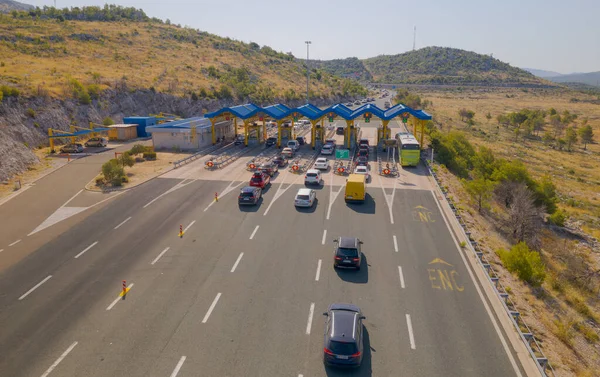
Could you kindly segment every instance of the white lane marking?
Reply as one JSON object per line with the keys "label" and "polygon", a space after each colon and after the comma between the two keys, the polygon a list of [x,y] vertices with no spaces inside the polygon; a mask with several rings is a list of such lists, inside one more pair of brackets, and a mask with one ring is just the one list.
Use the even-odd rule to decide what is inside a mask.
{"label": "white lane marking", "polygon": [[396,235],[393,235],[393,239],[394,247],[395,252],[398,252],[398,246],[397,239]]}
{"label": "white lane marking", "polygon": [[47,377],[60,363],[75,347],[78,343],[76,340],[75,342],[70,345],[67,349],[41,376],[42,377]]}
{"label": "white lane marking", "polygon": [[133,217],[129,217],[115,227],[114,228],[115,230],[119,228],[132,218]]}
{"label": "white lane marking", "polygon": [[[108,311],[112,309],[119,301],[123,300],[123,295],[122,293],[105,309]],[[128,292],[132,288],[134,284],[132,282],[127,288]]]}
{"label": "white lane marking", "polygon": [[19,240],[15,241],[12,243],[8,245],[10,247],[15,245],[22,241],[20,238]]}
{"label": "white lane marking", "polygon": [[172,373],[170,377],[176,377],[178,374],[182,366],[186,359],[186,356],[182,356],[179,361]]}
{"label": "white lane marking", "polygon": [[410,341],[411,349],[416,349],[413,331],[412,325],[411,318],[409,314],[406,314],[406,319],[408,328],[409,336]]}
{"label": "white lane marking", "polygon": [[523,377],[512,354],[493,314],[484,296],[466,259],[462,252],[459,244],[452,231],[448,221],[444,215],[440,204],[434,192],[432,190],[431,193],[443,219],[454,242],[456,248],[466,268],[478,294],[491,321],[499,337],[505,351],[508,356],[514,371],[518,377]]}
{"label": "white lane marking", "polygon": [[44,279],[20,297],[19,298],[18,300],[22,300],[47,281],[53,276],[51,274]]}
{"label": "white lane marking", "polygon": [[330,218],[331,210],[334,203],[336,199],[344,188],[346,186],[342,185],[340,188],[334,195],[333,190],[333,181],[331,186],[330,184],[330,200],[327,213],[326,219],[329,220]]}
{"label": "white lane marking", "polygon": [[4,251],[4,249],[0,249],[0,253]]}
{"label": "white lane marking", "polygon": [[69,203],[83,191],[83,189],[82,189],[79,191],[68,200],[68,201],[64,203],[61,207],[65,207]]}
{"label": "white lane marking", "polygon": [[315,304],[313,303],[312,302],[310,308],[309,312],[308,321],[306,329],[306,334],[309,335],[310,335],[313,317]]}
{"label": "white lane marking", "polygon": [[[239,182],[237,185],[233,186],[233,184],[238,181],[231,181],[227,187],[220,193],[218,193],[218,198],[221,198],[241,185],[244,181]],[[205,213],[212,205],[216,203],[216,200],[213,200],[204,210]]]}
{"label": "white lane marking", "polygon": [[299,374],[298,377],[303,377],[303,375],[301,374]]}
{"label": "white lane marking", "polygon": [[259,228],[259,225],[257,225],[252,233],[249,238],[251,240],[253,239],[255,235]]}
{"label": "white lane marking", "polygon": [[394,198],[396,189],[397,181],[397,179],[394,179],[394,183],[391,195],[386,194],[381,177],[377,175],[380,185],[381,188],[383,192],[386,203],[388,206],[391,224],[394,224],[393,207]]}
{"label": "white lane marking", "polygon": [[322,240],[322,245],[325,245],[326,238],[327,232],[326,228],[323,233]]}
{"label": "white lane marking", "polygon": [[197,220],[193,220],[183,231],[184,233],[187,232],[187,231],[196,221]]}
{"label": "white lane marking", "polygon": [[405,284],[404,279],[402,268],[401,266],[398,266],[400,282],[402,288],[405,288]]}
{"label": "white lane marking", "polygon": [[170,248],[171,247],[166,247],[151,263],[151,265],[154,265]]}
{"label": "white lane marking", "polygon": [[221,293],[219,292],[213,301],[207,312],[204,317],[202,321],[202,323],[206,323],[208,320],[212,312],[218,301],[221,296]]}
{"label": "white lane marking", "polygon": [[316,272],[315,281],[319,281],[320,273],[322,262],[322,261],[320,258],[318,261],[317,271]]}
{"label": "white lane marking", "polygon": [[233,273],[237,267],[239,263],[242,258],[244,253],[242,252],[241,252],[233,266],[230,272]]}
{"label": "white lane marking", "polygon": [[143,208],[146,208],[152,204],[159,199],[168,194],[180,188],[185,186],[185,184],[181,184],[185,181],[185,179],[176,184],[171,188],[165,192],[159,195],[155,198],[153,199],[145,205],[144,204]]}
{"label": "white lane marking", "polygon": [[93,247],[97,244],[98,244],[98,241],[96,241],[75,256],[73,257],[76,259],[78,258]]}
{"label": "white lane marking", "polygon": [[263,215],[264,216],[266,216],[277,199],[278,199],[288,190],[301,178],[303,177],[303,175],[299,175],[284,189],[282,189],[284,182],[282,181],[279,186],[273,198],[269,204]]}

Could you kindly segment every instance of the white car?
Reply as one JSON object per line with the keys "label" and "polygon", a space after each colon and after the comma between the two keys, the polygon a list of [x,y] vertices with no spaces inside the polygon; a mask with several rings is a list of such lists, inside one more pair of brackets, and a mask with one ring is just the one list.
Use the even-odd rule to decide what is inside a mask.
{"label": "white car", "polygon": [[291,148],[283,148],[282,152],[281,150],[281,154],[283,157],[292,158],[294,155],[294,150]]}
{"label": "white car", "polygon": [[305,125],[311,125],[311,124],[310,120],[306,119],[302,120],[300,122]]}
{"label": "white car", "polygon": [[330,144],[325,144],[322,148],[320,153],[323,155],[332,155],[334,151],[334,147]]}
{"label": "white car", "polygon": [[305,185],[313,184],[320,185],[321,183],[322,178],[321,173],[319,170],[314,169],[310,169],[306,172],[305,179]]}
{"label": "white car", "polygon": [[316,200],[316,191],[312,189],[302,188],[298,190],[298,191],[295,197],[294,204],[297,207],[309,207],[309,208],[313,206]]}
{"label": "white car", "polygon": [[300,146],[298,141],[296,140],[289,140],[287,143],[287,147],[293,149],[295,151],[297,151],[298,150]]}
{"label": "white car", "polygon": [[354,174],[358,174],[365,175],[366,182],[367,181],[369,181],[370,177],[369,171],[367,167],[368,166],[364,166],[360,165],[361,166],[356,166],[356,168],[354,170]]}
{"label": "white car", "polygon": [[314,164],[314,168],[316,169],[323,170],[327,170],[329,167],[329,163],[327,159],[328,158],[320,157],[318,158],[317,158]]}

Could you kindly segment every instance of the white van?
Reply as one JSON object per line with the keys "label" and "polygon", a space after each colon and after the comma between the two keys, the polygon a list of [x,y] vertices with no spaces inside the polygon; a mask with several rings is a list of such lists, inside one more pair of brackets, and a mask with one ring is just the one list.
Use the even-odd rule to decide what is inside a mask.
{"label": "white van", "polygon": [[298,150],[300,146],[298,142],[299,141],[293,140],[289,140],[287,143],[287,147],[291,148],[293,151],[297,151]]}

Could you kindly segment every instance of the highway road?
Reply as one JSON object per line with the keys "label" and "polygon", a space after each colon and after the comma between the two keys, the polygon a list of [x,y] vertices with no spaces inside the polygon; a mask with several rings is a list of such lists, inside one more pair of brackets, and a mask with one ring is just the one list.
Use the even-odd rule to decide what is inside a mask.
{"label": "highway road", "polygon": [[[208,172],[200,160],[113,198],[0,274],[0,376],[172,376],[412,376],[525,376],[512,349],[473,276],[446,222],[423,167],[403,171],[397,179],[375,175],[368,187],[369,200],[363,205],[347,205],[343,199],[343,178],[326,173],[323,186],[317,189],[318,204],[311,210],[295,210],[293,199],[304,178],[282,169],[256,208],[238,208],[237,192],[252,174],[244,169],[246,157],[220,171]],[[357,304],[365,314],[365,355],[361,369],[342,372],[322,366],[324,318],[321,314],[333,301]],[[352,235],[363,240],[364,261],[361,271],[335,271],[332,267],[333,238]],[[375,128],[363,126],[365,134],[374,137]],[[185,234],[178,235],[180,224]],[[128,293],[121,294],[124,283]]]}

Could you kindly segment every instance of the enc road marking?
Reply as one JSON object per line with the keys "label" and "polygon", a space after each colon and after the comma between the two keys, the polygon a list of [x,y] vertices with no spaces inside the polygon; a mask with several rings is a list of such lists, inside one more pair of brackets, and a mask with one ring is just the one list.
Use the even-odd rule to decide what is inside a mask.
{"label": "enc road marking", "polygon": [[244,253],[242,252],[241,252],[233,266],[230,272],[233,273],[237,267],[239,263],[242,258]]}
{"label": "enc road marking", "polygon": [[206,323],[208,320],[212,312],[218,301],[221,296],[221,293],[219,292],[213,301],[207,312],[202,321],[202,323]]}
{"label": "enc road marking", "polygon": [[134,284],[132,283],[126,288],[125,292],[121,292],[117,298],[106,308],[107,311],[111,310],[119,301],[123,299],[124,294],[127,294],[133,286]]}
{"label": "enc road marking", "polygon": [[325,228],[322,238],[322,245],[325,245],[326,235],[327,235],[327,231]]}
{"label": "enc road marking", "polygon": [[491,321],[499,337],[505,351],[517,376],[522,377],[522,375],[511,352],[503,335],[490,308],[485,299],[472,271],[469,267],[467,260],[463,254],[454,234],[451,230],[450,224],[444,215],[442,208],[434,192],[430,191],[433,196],[442,218],[454,242],[456,248],[466,268],[478,294]]}
{"label": "enc road marking", "polygon": [[404,279],[402,268],[401,266],[398,266],[399,272],[400,283],[402,288],[405,288],[405,284]]}
{"label": "enc road marking", "polygon": [[416,349],[415,342],[414,338],[412,325],[411,318],[409,314],[406,314],[406,319],[408,328],[409,336],[410,341],[411,349]]}
{"label": "enc road marking", "polygon": [[28,291],[20,297],[19,298],[18,300],[22,300],[39,287],[47,281],[53,276],[51,274],[44,279]]}
{"label": "enc road marking", "polygon": [[166,247],[151,263],[151,265],[154,265],[170,248],[171,247]]}
{"label": "enc road marking", "polygon": [[186,359],[186,356],[182,356],[177,364],[170,377],[176,377],[178,373]]}
{"label": "enc road marking", "polygon": [[259,228],[259,225],[257,225],[252,233],[249,238],[251,240],[253,239],[256,233]]}
{"label": "enc road marking", "polygon": [[15,245],[19,243],[20,241],[21,243],[21,239],[20,239],[16,241],[15,241],[12,243],[8,245],[10,247]]}
{"label": "enc road marking", "polygon": [[315,281],[319,281],[320,273],[322,262],[322,261],[320,258],[318,261],[317,271],[316,272]]}
{"label": "enc road marking", "polygon": [[115,230],[119,228],[132,218],[133,217],[129,217],[115,227],[114,228]]}
{"label": "enc road marking", "polygon": [[78,258],[93,247],[97,244],[98,244],[98,241],[96,241],[75,256],[73,257],[76,259]]}
{"label": "enc road marking", "polygon": [[0,249],[0,252],[3,252],[4,250],[5,249]]}
{"label": "enc road marking", "polygon": [[398,252],[398,246],[397,239],[396,235],[393,235],[393,239],[394,247],[395,252]]}
{"label": "enc road marking", "polygon": [[51,365],[41,377],[47,377],[60,363],[75,347],[78,343],[76,340],[55,362]]}
{"label": "enc road marking", "polygon": [[183,233],[187,232],[187,231],[196,221],[197,220],[193,220],[183,231]]}
{"label": "enc road marking", "polygon": [[315,304],[313,303],[312,302],[310,308],[309,312],[308,321],[306,329],[306,334],[309,335],[310,335],[312,323],[313,316]]}

